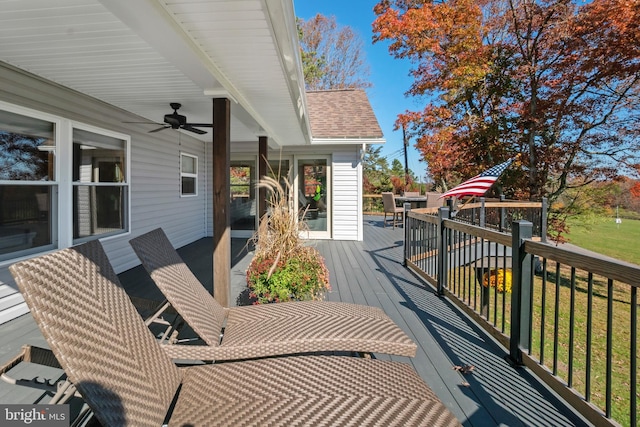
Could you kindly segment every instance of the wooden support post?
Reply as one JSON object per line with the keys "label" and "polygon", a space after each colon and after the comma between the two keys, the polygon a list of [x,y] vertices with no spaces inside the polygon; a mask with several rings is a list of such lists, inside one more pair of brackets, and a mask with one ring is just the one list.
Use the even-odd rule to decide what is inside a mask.
{"label": "wooden support post", "polygon": [[547,232],[548,210],[548,200],[545,196],[543,199],[542,197],[541,218],[540,231],[541,241],[547,243]]}
{"label": "wooden support post", "polygon": [[213,183],[212,187],[213,203],[213,296],[223,307],[228,307],[230,302],[231,239],[230,220],[230,101],[225,98],[214,98],[213,103],[213,132],[212,167]]}
{"label": "wooden support post", "polygon": [[[503,206],[500,209],[500,216],[499,231],[502,232],[505,230],[506,220],[506,210]],[[504,202],[506,199],[503,193],[500,196],[500,202]]]}
{"label": "wooden support post", "polygon": [[512,225],[512,279],[511,310],[510,350],[509,357],[511,363],[516,366],[523,365],[522,351],[530,348],[529,336],[529,327],[531,316],[530,312],[532,293],[531,277],[533,258],[531,254],[527,254],[523,249],[525,239],[532,239],[532,223],[528,221],[515,221]]}
{"label": "wooden support post", "polygon": [[[258,172],[258,179],[262,181],[262,178],[268,174],[268,145],[267,140],[269,139],[265,136],[259,136],[259,149]],[[261,221],[267,211],[267,189],[263,187],[259,187],[259,200],[258,204],[259,210],[259,217]]]}

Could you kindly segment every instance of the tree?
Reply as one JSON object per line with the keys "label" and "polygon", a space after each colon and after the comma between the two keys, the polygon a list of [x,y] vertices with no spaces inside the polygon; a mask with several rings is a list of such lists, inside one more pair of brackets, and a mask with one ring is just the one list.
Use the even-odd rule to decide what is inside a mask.
{"label": "tree", "polygon": [[412,71],[415,81],[407,93],[429,100],[423,111],[408,111],[398,117],[397,127],[406,125],[428,165],[434,180],[449,187],[519,153],[519,164],[509,169],[501,179],[506,194],[512,197],[538,199],[547,195],[552,201],[574,185],[584,185],[604,177],[613,178],[620,173],[630,172],[638,162],[640,107],[640,3],[621,0],[597,0],[580,6],[568,0],[448,0],[437,2],[422,0],[383,0],[375,6],[374,41],[390,41],[389,50],[396,57],[411,59],[416,65]]}
{"label": "tree", "polygon": [[0,180],[40,180],[47,179],[48,175],[48,152],[39,150],[39,147],[46,142],[46,138],[35,137],[4,131],[0,131]]}
{"label": "tree", "polygon": [[367,88],[372,85],[367,79],[369,75],[369,69],[366,61],[363,42],[359,35],[347,26],[338,26],[335,16],[327,17],[319,14],[307,21],[298,18],[298,25],[305,82],[307,90],[319,90],[357,88]]}
{"label": "tree", "polygon": [[373,146],[367,144],[363,158],[363,188],[366,193],[377,193],[381,191],[387,191],[391,189],[390,179],[389,177],[390,173],[387,159],[381,156],[382,146],[373,147]]}
{"label": "tree", "polygon": [[405,173],[405,169],[401,162],[397,159],[393,159],[391,169],[391,174],[400,178],[404,179]]}
{"label": "tree", "polygon": [[303,69],[304,80],[307,87],[318,82],[322,79],[323,73],[326,63],[323,57],[315,50],[311,50],[309,46],[303,46],[303,40],[305,36],[302,26],[304,22],[300,19],[298,17],[296,21],[298,30],[298,35],[301,46],[301,57]]}

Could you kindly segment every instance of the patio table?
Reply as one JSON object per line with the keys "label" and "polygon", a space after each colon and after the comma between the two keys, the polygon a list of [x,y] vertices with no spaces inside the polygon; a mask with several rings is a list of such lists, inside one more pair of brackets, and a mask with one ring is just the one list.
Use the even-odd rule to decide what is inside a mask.
{"label": "patio table", "polygon": [[409,197],[400,196],[396,196],[395,198],[396,202],[401,202],[401,204],[407,203],[411,203],[411,208],[413,209],[418,208],[422,208],[427,206],[427,196]]}

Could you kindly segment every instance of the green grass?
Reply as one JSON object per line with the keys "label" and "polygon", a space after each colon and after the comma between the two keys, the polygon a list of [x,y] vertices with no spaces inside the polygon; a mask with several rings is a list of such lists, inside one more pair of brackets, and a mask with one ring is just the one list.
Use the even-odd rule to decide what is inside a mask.
{"label": "green grass", "polygon": [[[556,264],[551,262],[547,266],[546,284],[543,298],[543,275],[536,275],[534,283],[531,355],[542,362],[562,380],[567,381],[572,376],[572,387],[598,407],[605,409],[607,313],[607,299],[608,287],[606,278],[594,276],[591,328],[591,359],[587,361],[586,352],[588,292],[588,275],[583,271],[576,271],[574,299],[575,317],[570,325],[571,297],[571,268],[564,266],[560,269],[556,286]],[[630,396],[629,392],[630,340],[630,306],[629,285],[616,283],[613,288],[612,352],[611,356],[612,368],[612,418],[624,426],[629,427],[629,412]],[[475,271],[468,266],[450,272],[449,282],[459,294],[465,288],[463,299],[480,311],[480,287],[475,280]],[[511,294],[496,293],[491,287],[488,294],[489,305],[489,322],[508,335],[510,328]],[[573,358],[569,360],[570,336],[573,331]],[[585,381],[588,369],[590,369],[591,379],[589,392]],[[557,325],[555,321],[556,306],[556,292],[558,296]],[[542,319],[543,305],[546,318]],[[571,363],[571,375],[569,369]]]}
{"label": "green grass", "polygon": [[[575,286],[571,282],[571,267],[562,266],[557,277],[556,262],[548,262],[544,288],[542,275],[536,275],[534,280],[531,355],[539,360],[561,380],[566,382],[571,377],[573,388],[595,405],[604,410],[606,402],[607,326],[607,295],[609,291],[607,278],[593,276],[591,332],[591,359],[587,360],[587,350],[588,274],[580,269],[575,272]],[[612,418],[625,427],[630,427],[630,365],[633,356],[637,364],[640,360],[639,354],[630,355],[631,306],[630,287],[627,283],[614,283],[612,290],[611,373]],[[611,257],[640,265],[640,220],[623,219],[618,225],[613,218],[583,216],[569,219],[569,243]],[[481,288],[475,278],[476,272],[472,265],[449,270],[449,288],[477,311],[481,311],[480,292]],[[489,307],[488,322],[506,334],[510,333],[511,294],[497,293],[490,287],[488,297]],[[570,322],[572,287],[574,291],[574,319]],[[573,358],[569,356],[571,334],[573,334]],[[591,375],[589,391],[586,382],[587,370]],[[636,325],[636,334],[640,334],[640,325]]]}
{"label": "green grass", "polygon": [[570,243],[598,253],[618,259],[636,264],[640,264],[640,220],[623,219],[620,224],[616,224],[615,218],[576,216],[568,219],[569,231],[567,237]]}

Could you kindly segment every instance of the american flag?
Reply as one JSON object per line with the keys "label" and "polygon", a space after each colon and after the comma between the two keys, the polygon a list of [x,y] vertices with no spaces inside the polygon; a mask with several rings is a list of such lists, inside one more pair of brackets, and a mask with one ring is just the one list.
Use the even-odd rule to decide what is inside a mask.
{"label": "american flag", "polygon": [[455,197],[459,198],[465,196],[483,196],[501,175],[510,165],[515,158],[511,158],[503,163],[495,166],[466,181],[446,192],[439,198],[448,197]]}

